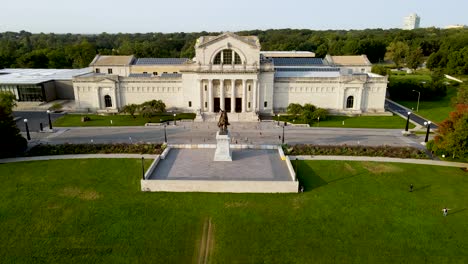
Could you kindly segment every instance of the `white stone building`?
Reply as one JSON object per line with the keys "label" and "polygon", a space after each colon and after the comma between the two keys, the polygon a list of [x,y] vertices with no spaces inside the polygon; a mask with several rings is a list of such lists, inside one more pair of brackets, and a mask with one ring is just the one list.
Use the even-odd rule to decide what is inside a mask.
{"label": "white stone building", "polygon": [[272,114],[284,111],[290,103],[310,103],[335,113],[350,114],[376,114],[383,113],[387,82],[387,77],[370,73],[371,64],[365,56],[328,56],[324,59],[315,58],[315,54],[305,52],[261,52],[259,39],[255,36],[239,36],[232,33],[225,33],[218,36],[205,36],[198,39],[195,46],[195,55],[194,59],[170,58],[136,58],[132,56],[97,56],[90,65],[94,72],[72,78],[76,105],[78,109],[102,112],[116,112],[127,104],[136,104],[155,99],[161,99],[170,110],[200,113],[204,120],[214,120],[216,114],[221,109],[228,111],[230,120],[239,121],[257,120],[258,114]]}
{"label": "white stone building", "polygon": [[404,17],[403,25],[403,29],[407,30],[411,30],[416,29],[420,27],[420,17],[415,13],[413,13],[406,17]]}

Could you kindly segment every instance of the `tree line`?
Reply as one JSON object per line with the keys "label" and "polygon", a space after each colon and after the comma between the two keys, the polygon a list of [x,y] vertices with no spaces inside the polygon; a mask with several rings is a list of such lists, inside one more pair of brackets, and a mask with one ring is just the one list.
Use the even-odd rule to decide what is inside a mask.
{"label": "tree line", "polygon": [[[327,54],[336,55],[355,55],[366,54],[372,63],[376,63],[391,59],[398,65],[408,63],[412,65],[420,63],[420,57],[428,57],[428,68],[440,68],[451,73],[467,74],[468,70],[468,29],[456,29],[448,30],[433,28],[425,28],[413,30],[388,29],[344,30],[330,30],[320,31],[304,29],[281,29],[241,31],[236,34],[243,35],[255,35],[259,37],[263,50],[298,50],[315,52],[317,57],[323,57]],[[0,33],[0,68],[12,67],[17,68],[75,68],[86,67],[96,54],[109,55],[134,55],[138,57],[194,57],[194,46],[197,38],[206,35],[217,35],[221,32],[173,33],[124,33],[112,34],[104,33],[91,35],[79,34],[34,34],[25,31]]]}

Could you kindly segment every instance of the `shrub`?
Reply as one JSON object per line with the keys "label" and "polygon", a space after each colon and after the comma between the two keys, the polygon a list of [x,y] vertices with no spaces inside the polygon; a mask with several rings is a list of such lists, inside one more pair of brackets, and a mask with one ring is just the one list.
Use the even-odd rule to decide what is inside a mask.
{"label": "shrub", "polygon": [[36,156],[55,155],[78,154],[115,154],[119,153],[138,154],[162,154],[162,144],[133,144],[119,143],[117,144],[66,144],[56,145],[40,144],[35,146],[25,153],[26,156]]}
{"label": "shrub", "polygon": [[407,158],[416,158],[421,159],[428,158],[425,152],[416,148],[406,147],[377,146],[349,146],[345,145],[339,146],[327,145],[329,146],[302,144],[304,145],[296,145],[292,146],[284,145],[283,149],[286,155],[336,155],[359,156],[384,157]]}
{"label": "shrub", "polygon": [[49,106],[49,110],[53,111],[57,111],[61,109],[62,109],[63,106],[59,103],[54,103],[50,108]]}

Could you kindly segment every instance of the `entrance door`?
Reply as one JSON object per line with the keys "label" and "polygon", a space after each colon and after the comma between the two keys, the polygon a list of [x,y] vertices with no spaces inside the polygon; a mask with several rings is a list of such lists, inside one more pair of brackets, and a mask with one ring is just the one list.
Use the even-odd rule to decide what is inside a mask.
{"label": "entrance door", "polygon": [[236,98],[235,103],[235,112],[240,113],[242,110],[242,98]]}
{"label": "entrance door", "polygon": [[231,98],[225,98],[225,108],[227,108],[222,110],[225,110],[227,112],[231,112]]}
{"label": "entrance door", "polygon": [[219,112],[220,110],[220,99],[219,97],[215,97],[214,100],[214,112]]}

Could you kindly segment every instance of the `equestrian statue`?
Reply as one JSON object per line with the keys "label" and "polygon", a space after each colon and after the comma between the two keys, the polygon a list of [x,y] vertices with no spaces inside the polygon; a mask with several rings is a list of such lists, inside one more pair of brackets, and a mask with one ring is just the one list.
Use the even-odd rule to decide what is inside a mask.
{"label": "equestrian statue", "polygon": [[228,115],[225,111],[221,110],[221,114],[218,122],[218,126],[220,129],[220,134],[224,134],[223,135],[227,134],[228,131],[227,126],[230,125],[228,121]]}

